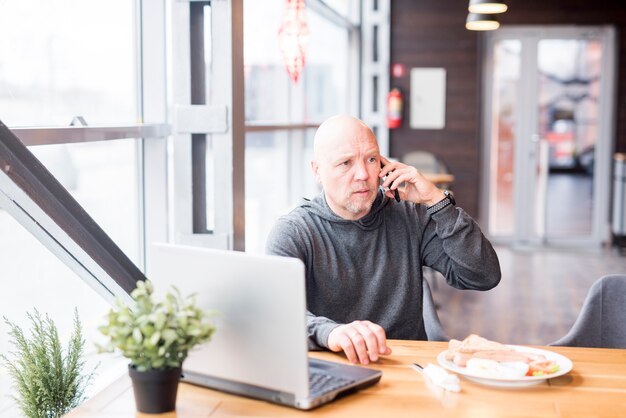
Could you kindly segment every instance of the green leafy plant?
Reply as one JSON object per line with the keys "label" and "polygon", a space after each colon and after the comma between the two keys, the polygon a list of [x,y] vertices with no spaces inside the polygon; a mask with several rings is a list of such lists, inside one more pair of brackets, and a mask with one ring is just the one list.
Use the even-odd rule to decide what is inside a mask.
{"label": "green leafy plant", "polygon": [[93,378],[94,371],[87,375],[82,374],[85,339],[83,339],[77,309],[74,315],[74,329],[66,351],[63,352],[55,323],[47,314],[43,318],[36,308],[33,314],[27,314],[32,326],[29,337],[21,328],[4,317],[4,321],[9,327],[9,335],[15,350],[6,355],[0,355],[2,362],[7,369],[17,391],[17,395],[13,397],[24,415],[29,418],[53,418],[60,417],[84,401],[84,391]]}
{"label": "green leafy plant", "polygon": [[109,352],[117,351],[130,360],[131,364],[139,371],[180,367],[187,356],[190,349],[198,344],[209,341],[216,328],[208,319],[212,315],[195,306],[195,296],[191,295],[184,298],[174,286],[172,292],[167,292],[163,301],[155,301],[153,295],[153,284],[149,281],[139,281],[136,288],[131,292],[133,303],[129,306],[118,299],[116,307],[110,310],[107,317],[107,324],[99,328],[100,332],[109,339],[108,344],[99,346],[100,351]]}

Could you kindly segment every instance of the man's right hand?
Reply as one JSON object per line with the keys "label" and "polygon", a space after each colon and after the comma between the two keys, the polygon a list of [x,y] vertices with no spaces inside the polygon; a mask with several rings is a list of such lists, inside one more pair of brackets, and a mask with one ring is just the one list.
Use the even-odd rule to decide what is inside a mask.
{"label": "man's right hand", "polygon": [[334,352],[344,351],[349,361],[355,364],[360,363],[364,365],[377,361],[380,355],[387,355],[391,354],[391,350],[386,344],[386,335],[384,330],[381,326],[369,321],[355,321],[351,323],[340,325],[332,330],[328,338],[328,348]]}

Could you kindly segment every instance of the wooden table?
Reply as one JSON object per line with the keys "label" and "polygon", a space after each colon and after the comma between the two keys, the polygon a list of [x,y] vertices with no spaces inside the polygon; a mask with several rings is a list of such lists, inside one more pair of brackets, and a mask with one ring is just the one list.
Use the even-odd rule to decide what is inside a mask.
{"label": "wooden table", "polygon": [[454,182],[455,177],[454,176],[450,174],[440,173],[422,173],[423,176],[427,179],[432,182],[436,185],[449,185]]}
{"label": "wooden table", "polygon": [[[562,354],[573,360],[574,368],[569,374],[530,387],[510,389],[486,387],[461,378],[461,393],[443,392],[435,389],[424,380],[422,374],[412,369],[410,363],[417,362],[425,366],[429,363],[436,363],[436,355],[446,348],[446,343],[415,341],[390,341],[394,353],[372,367],[382,370],[384,375],[378,384],[308,412],[227,394],[187,384],[180,385],[176,412],[158,415],[165,418],[228,417],[391,417],[497,417],[626,417],[626,350],[552,347],[542,347]],[[66,416],[73,418],[97,418],[152,417],[156,415],[136,414],[129,378],[124,377]],[[312,353],[312,356],[337,361],[345,361],[340,355],[326,353]]]}

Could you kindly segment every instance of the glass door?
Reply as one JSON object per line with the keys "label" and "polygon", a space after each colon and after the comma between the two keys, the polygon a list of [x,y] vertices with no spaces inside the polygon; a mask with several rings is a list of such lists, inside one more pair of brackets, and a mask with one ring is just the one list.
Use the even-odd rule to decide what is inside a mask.
{"label": "glass door", "polygon": [[598,246],[608,238],[608,213],[613,116],[613,96],[614,30],[608,27],[507,27],[486,35],[486,65],[484,88],[485,159],[487,186],[483,197],[487,213],[487,230],[493,240],[521,245]]}

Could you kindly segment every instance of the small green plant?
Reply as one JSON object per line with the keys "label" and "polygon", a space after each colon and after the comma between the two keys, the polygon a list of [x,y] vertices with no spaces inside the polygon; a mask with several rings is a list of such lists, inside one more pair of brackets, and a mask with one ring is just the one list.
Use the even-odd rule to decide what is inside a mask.
{"label": "small green plant", "polygon": [[83,339],[77,309],[74,315],[74,330],[64,355],[59,338],[55,322],[46,314],[43,318],[36,308],[34,314],[26,313],[32,326],[28,337],[21,328],[4,317],[4,321],[10,328],[9,335],[15,350],[7,355],[0,355],[2,361],[12,379],[17,392],[13,397],[24,415],[29,418],[55,418],[60,417],[83,402],[84,398],[84,391],[93,378],[94,371],[87,375],[82,374],[85,339]]}
{"label": "small green plant", "polygon": [[174,293],[167,292],[163,301],[153,301],[153,284],[149,281],[139,281],[136,288],[130,293],[133,301],[130,307],[118,299],[116,307],[110,310],[107,317],[107,324],[99,328],[100,332],[109,339],[108,344],[99,346],[100,351],[107,352],[119,351],[122,355],[130,360],[132,366],[139,371],[180,367],[187,356],[190,349],[198,344],[209,341],[215,329],[214,325],[207,320],[210,314],[196,307],[194,295],[183,298],[178,290],[173,286]]}

